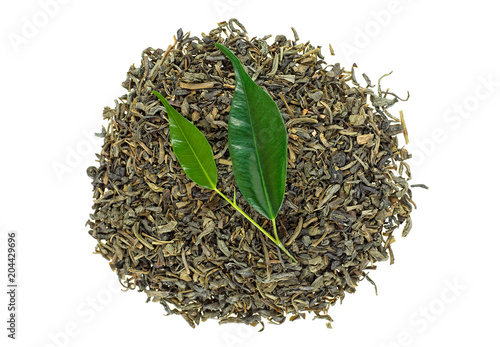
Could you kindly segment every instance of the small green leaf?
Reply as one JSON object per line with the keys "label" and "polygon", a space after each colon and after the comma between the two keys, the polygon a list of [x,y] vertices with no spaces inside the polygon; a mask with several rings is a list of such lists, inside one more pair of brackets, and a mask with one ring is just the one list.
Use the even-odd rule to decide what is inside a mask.
{"label": "small green leaf", "polygon": [[229,148],[235,180],[241,192],[252,207],[270,220],[275,218],[283,202],[286,182],[287,132],[280,112],[276,104],[271,97],[248,76],[238,58],[226,47],[217,43],[216,47],[222,51],[229,59],[234,67],[236,83],[229,116],[228,131]]}
{"label": "small green leaf", "polygon": [[205,188],[212,189],[216,189],[217,179],[217,170],[212,150],[209,143],[201,132],[195,126],[176,111],[167,101],[162,95],[155,91],[152,92],[158,97],[165,107],[167,111],[169,122],[170,136],[173,149],[178,161],[188,177],[197,184]]}

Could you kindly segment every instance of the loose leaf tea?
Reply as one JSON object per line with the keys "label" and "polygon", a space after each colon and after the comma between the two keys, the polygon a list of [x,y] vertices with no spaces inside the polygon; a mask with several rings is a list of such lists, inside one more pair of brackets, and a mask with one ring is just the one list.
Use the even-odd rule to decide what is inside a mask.
{"label": "loose leaf tea", "polygon": [[[389,110],[402,99],[381,87],[384,75],[374,84],[366,75],[356,76],[356,66],[345,70],[338,63],[328,64],[320,48],[299,39],[295,30],[290,39],[282,35],[253,38],[237,20],[231,19],[199,37],[178,31],[173,44],[165,50],[148,48],[142,54],[140,66],[131,66],[123,86],[128,92],[117,99],[114,107],[105,107],[103,115],[110,125],[103,132],[104,142],[95,167],[87,168],[93,187],[93,211],[88,222],[90,235],[98,241],[95,251],[106,259],[124,287],[145,292],[149,300],[161,303],[167,314],[180,315],[193,327],[210,318],[223,323],[235,322],[256,325],[267,322],[277,323],[304,318],[307,311],[329,322],[328,309],[348,293],[353,293],[362,279],[373,283],[368,274],[381,261],[394,261],[393,248],[398,226],[403,236],[408,235],[412,225],[410,215],[414,205],[408,181],[411,177],[407,150],[399,145],[398,136],[408,135],[402,115],[394,116]],[[276,229],[280,239],[295,257],[296,264],[237,209],[235,205],[265,230],[271,230],[270,221],[255,210],[238,191],[228,141],[228,125],[237,82],[234,67],[216,45],[224,45],[236,56],[253,81],[269,95],[276,104],[284,121],[287,135],[287,168],[283,204],[275,217]],[[187,176],[173,150],[164,106],[152,91],[157,91],[204,135],[213,151],[220,191],[231,198],[227,200],[212,190],[200,187]]]}

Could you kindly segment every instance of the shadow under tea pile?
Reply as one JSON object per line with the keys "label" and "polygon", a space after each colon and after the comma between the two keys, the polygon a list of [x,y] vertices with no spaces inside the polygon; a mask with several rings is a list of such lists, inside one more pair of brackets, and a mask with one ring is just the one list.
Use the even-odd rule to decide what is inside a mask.
{"label": "shadow under tea pile", "polygon": [[[244,27],[236,20],[229,20],[200,38],[178,31],[174,45],[166,50],[145,49],[139,69],[132,65],[122,86],[129,92],[117,100],[115,109],[105,108],[103,118],[109,122],[97,167],[90,167],[87,172],[93,180],[94,201],[89,233],[97,240],[96,252],[105,257],[125,287],[145,291],[150,299],[161,303],[169,314],[181,314],[192,327],[209,318],[218,319],[221,323],[240,322],[255,325],[266,320],[276,323],[284,322],[288,313],[293,320],[313,311],[318,317],[329,319],[328,308],[348,292],[354,292],[359,281],[365,277],[376,261],[393,260],[391,246],[395,229],[403,224],[403,236],[407,235],[411,227],[412,200],[407,181],[410,177],[409,165],[403,161],[411,156],[398,145],[397,134],[402,133],[407,137],[402,114],[395,117],[386,110],[399,99],[394,95],[375,87],[365,75],[363,82],[355,80],[354,69],[346,71],[338,65],[326,65],[319,49],[299,40],[295,31],[293,41],[281,35],[249,40]],[[280,239],[299,262],[294,263],[213,191],[200,188],[185,175],[172,151],[165,109],[151,91],[158,91],[205,135],[213,149],[219,174],[219,190],[232,197],[235,187],[227,141],[227,122],[235,84],[233,67],[227,58],[214,45],[217,41],[234,52],[257,84],[269,93],[280,109],[288,132],[288,166],[285,199],[277,219]],[[236,199],[239,206],[266,229],[272,228],[237,192]]]}

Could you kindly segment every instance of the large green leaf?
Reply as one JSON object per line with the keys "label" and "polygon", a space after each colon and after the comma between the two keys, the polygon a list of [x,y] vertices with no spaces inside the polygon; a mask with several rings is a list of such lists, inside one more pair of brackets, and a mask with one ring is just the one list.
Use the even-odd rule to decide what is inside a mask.
{"label": "large green leaf", "polygon": [[236,83],[229,116],[228,131],[229,148],[235,179],[240,191],[253,208],[269,219],[275,218],[283,202],[286,178],[287,134],[283,119],[277,106],[270,96],[249,77],[238,58],[224,45],[215,44],[229,59],[234,67]]}
{"label": "large green leaf", "polygon": [[167,101],[162,95],[155,91],[152,92],[158,97],[165,107],[167,111],[169,122],[170,136],[173,149],[178,161],[188,177],[197,184],[208,189],[216,189],[217,179],[217,170],[212,150],[208,142],[202,133],[195,126],[176,111]]}

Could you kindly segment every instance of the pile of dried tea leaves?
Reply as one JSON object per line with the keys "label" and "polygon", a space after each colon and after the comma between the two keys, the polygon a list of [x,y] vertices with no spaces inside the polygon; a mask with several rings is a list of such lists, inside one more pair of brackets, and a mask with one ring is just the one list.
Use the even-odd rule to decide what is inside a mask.
{"label": "pile of dried tea leaves", "polygon": [[[401,112],[396,118],[387,111],[399,98],[390,92],[381,90],[379,79],[376,89],[365,74],[363,83],[355,79],[354,68],[347,72],[337,64],[327,66],[319,48],[300,41],[294,29],[292,41],[281,35],[248,39],[245,27],[233,18],[200,38],[178,31],[173,45],[166,50],[148,48],[143,53],[140,67],[131,66],[123,86],[129,92],[117,100],[115,108],[105,107],[104,119],[109,121],[97,166],[88,168],[94,191],[93,213],[88,223],[90,235],[97,240],[96,252],[105,257],[124,287],[146,292],[149,300],[162,303],[168,314],[180,314],[193,327],[209,318],[217,319],[220,323],[241,322],[254,325],[265,322],[283,323],[288,315],[291,319],[304,318],[306,312],[314,312],[318,318],[332,319],[327,315],[330,306],[350,292],[354,292],[359,281],[365,278],[371,282],[366,271],[377,268],[373,263],[393,258],[391,247],[394,232],[401,224],[404,237],[411,229],[412,197],[407,181],[410,177],[407,151],[398,145],[397,134],[407,135]],[[277,104],[285,121],[288,134],[288,170],[285,200],[277,219],[281,239],[299,262],[295,263],[285,256],[243,217],[212,191],[198,187],[184,173],[172,152],[165,109],[151,91],[159,91],[205,134],[213,149],[219,174],[219,189],[231,197],[236,189],[237,204],[268,231],[271,226],[248,205],[235,186],[227,142],[227,123],[235,82],[233,68],[228,59],[214,46],[215,41],[229,47],[238,57],[256,83],[268,92]]]}

